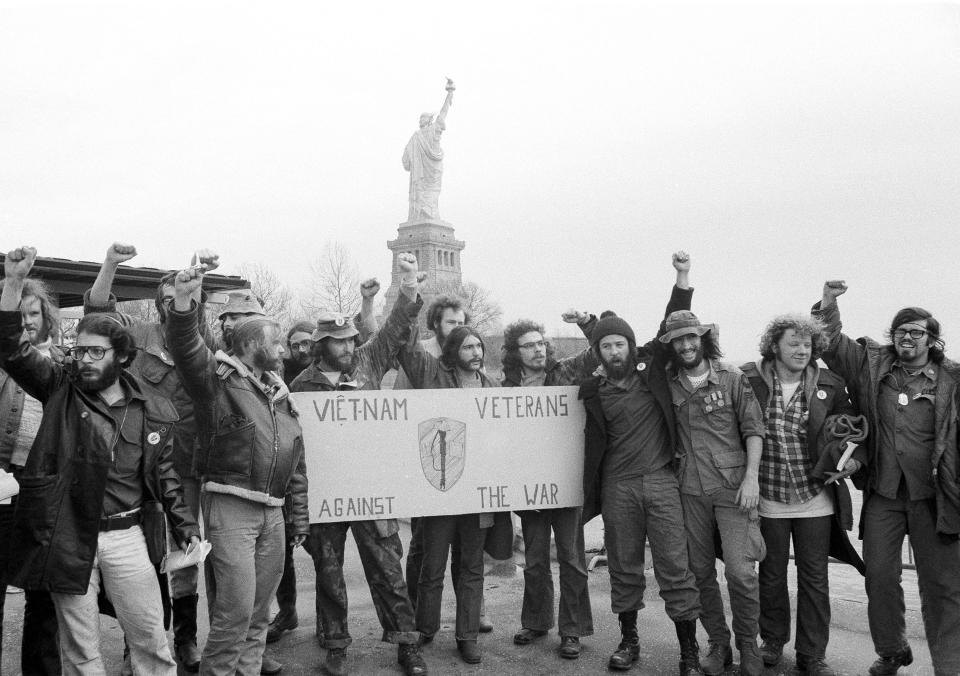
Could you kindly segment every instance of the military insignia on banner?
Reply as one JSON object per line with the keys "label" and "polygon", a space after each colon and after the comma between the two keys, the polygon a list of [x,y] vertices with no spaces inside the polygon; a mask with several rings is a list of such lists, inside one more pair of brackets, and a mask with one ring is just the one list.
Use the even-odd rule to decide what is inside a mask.
{"label": "military insignia on banner", "polygon": [[449,418],[430,418],[418,424],[419,450],[422,470],[427,481],[436,489],[445,492],[454,486],[463,474],[466,456],[465,437],[466,423]]}

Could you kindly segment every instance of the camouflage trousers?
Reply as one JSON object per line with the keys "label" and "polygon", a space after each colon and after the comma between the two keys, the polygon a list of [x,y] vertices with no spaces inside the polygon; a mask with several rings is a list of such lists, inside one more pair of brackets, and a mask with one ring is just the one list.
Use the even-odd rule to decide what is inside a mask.
{"label": "camouflage trousers", "polygon": [[343,574],[344,547],[348,528],[352,530],[375,609],[383,630],[382,640],[393,643],[412,644],[420,640],[415,625],[414,611],[408,594],[401,561],[403,553],[401,541],[397,532],[382,537],[373,521],[311,524],[306,547],[313,559],[316,572],[316,612],[323,629],[322,643],[327,649],[346,648],[352,641],[348,627],[348,603],[347,590]]}

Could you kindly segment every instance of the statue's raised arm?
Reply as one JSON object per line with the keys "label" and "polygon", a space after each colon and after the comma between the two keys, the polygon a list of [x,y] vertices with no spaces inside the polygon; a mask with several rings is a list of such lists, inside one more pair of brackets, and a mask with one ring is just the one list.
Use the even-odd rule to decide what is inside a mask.
{"label": "statue's raised arm", "polygon": [[447,83],[445,88],[447,93],[444,102],[436,119],[436,123],[440,126],[441,130],[445,128],[445,119],[450,107],[452,104],[453,93],[455,90],[455,86],[452,79],[447,78]]}
{"label": "statue's raised arm", "polygon": [[440,146],[440,137],[445,128],[445,119],[451,105],[455,86],[451,79],[447,78],[446,90],[447,94],[441,110],[435,117],[430,113],[420,114],[419,129],[412,135],[405,148],[402,159],[404,169],[410,173],[409,188],[409,205],[408,222],[427,220],[440,220],[438,204],[443,168],[443,152]]}

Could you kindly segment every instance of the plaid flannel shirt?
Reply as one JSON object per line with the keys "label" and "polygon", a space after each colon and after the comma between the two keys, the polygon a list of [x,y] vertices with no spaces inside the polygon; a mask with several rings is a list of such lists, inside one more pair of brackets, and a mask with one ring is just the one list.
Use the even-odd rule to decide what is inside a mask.
{"label": "plaid flannel shirt", "polygon": [[773,378],[774,386],[772,401],[765,411],[767,433],[764,438],[764,444],[759,473],[761,494],[764,498],[782,503],[790,503],[798,496],[801,502],[807,502],[820,492],[823,484],[809,476],[814,464],[808,453],[807,432],[808,408],[805,390],[805,374],[790,400],[784,405],[781,383],[774,370]]}

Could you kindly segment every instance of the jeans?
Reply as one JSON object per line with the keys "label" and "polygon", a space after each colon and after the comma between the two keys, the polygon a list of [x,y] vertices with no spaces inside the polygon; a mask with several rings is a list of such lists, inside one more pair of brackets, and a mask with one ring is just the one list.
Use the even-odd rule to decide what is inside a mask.
{"label": "jeans", "polygon": [[314,561],[316,573],[316,608],[324,634],[323,643],[326,648],[346,648],[352,641],[348,627],[348,606],[347,589],[343,574],[344,548],[347,530],[352,530],[376,612],[383,630],[382,640],[394,643],[413,644],[419,639],[415,624],[413,607],[408,595],[402,567],[402,545],[397,532],[381,538],[374,521],[336,522],[310,525],[309,551]]}
{"label": "jeans", "polygon": [[[199,578],[199,566],[188,566],[168,574],[171,594],[171,599],[176,599],[197,594],[197,590]],[[199,522],[200,506],[200,483],[198,479],[189,477],[184,477],[180,479],[183,487],[183,499],[192,516]]]}
{"label": "jeans", "polygon": [[741,512],[735,501],[736,490],[722,489],[710,495],[694,495],[682,494],[683,510],[686,527],[690,564],[699,588],[702,607],[701,621],[711,642],[726,644],[730,643],[730,630],[726,623],[723,602],[717,580],[714,532],[719,529],[733,619],[733,631],[738,641],[756,641],[759,630],[760,605],[758,576],[756,562],[764,560],[765,550],[756,509],[748,513]]}
{"label": "jeans", "polygon": [[793,541],[797,574],[797,626],[794,647],[797,654],[818,658],[824,658],[829,637],[830,610],[828,563],[831,531],[833,515],[807,518],[761,518],[761,531],[766,547],[766,556],[759,567],[760,611],[759,625],[761,638],[782,645],[790,641],[791,610],[787,580],[791,535]]}
{"label": "jeans", "polygon": [[210,631],[202,654],[200,674],[232,676],[236,674],[255,676],[259,674],[269,620],[270,606],[281,576],[284,556],[284,524],[280,506],[269,506],[227,494],[204,492],[201,497],[207,537],[213,547],[206,560],[205,572],[210,609]]}
{"label": "jeans", "polygon": [[477,640],[479,632],[479,621],[483,590],[483,576],[484,572],[483,549],[487,531],[479,526],[479,514],[422,517],[422,525],[424,553],[418,585],[418,600],[416,606],[416,627],[423,635],[431,637],[439,630],[443,585],[449,549],[454,542],[459,542],[460,554],[459,578],[455,590],[457,601],[455,634],[458,640]]}
{"label": "jeans", "polygon": [[100,623],[97,597],[102,583],[113,606],[130,650],[131,663],[135,673],[176,675],[176,664],[171,655],[163,622],[163,610],[156,570],[150,562],[143,533],[139,525],[127,529],[100,533],[87,592],[81,595],[52,593],[60,631],[60,647],[63,676],[106,674],[100,652]]}
{"label": "jeans", "polygon": [[911,501],[902,488],[897,500],[893,500],[874,493],[867,500],[864,511],[863,559],[866,565],[866,586],[870,629],[876,652],[880,655],[891,655],[906,646],[904,597],[901,582],[902,565],[901,554],[904,536],[908,531],[915,558],[925,633],[936,673],[960,673],[960,549],[960,542],[942,539],[936,532],[936,500]]}
{"label": "jeans", "polygon": [[619,481],[604,481],[602,488],[602,513],[607,561],[611,582],[611,606],[614,614],[642,609],[644,605],[643,596],[646,585],[644,570],[644,541],[649,540],[655,575],[668,616],[675,621],[697,619],[701,609],[697,585],[688,563],[688,553],[681,500],[676,477],[670,468],[663,468],[645,476]]}
{"label": "jeans", "polygon": [[276,592],[279,614],[290,616],[296,614],[297,591],[296,586],[296,576],[294,562],[294,549],[291,545],[293,533],[285,532],[285,548],[283,570],[279,585]]}
{"label": "jeans", "polygon": [[519,512],[525,546],[524,595],[521,616],[521,627],[537,630],[550,630],[554,625],[554,588],[551,567],[551,528],[555,536],[560,582],[559,631],[561,636],[583,637],[593,634],[592,615],[589,596],[583,529],[581,522],[582,507],[566,508]]}

